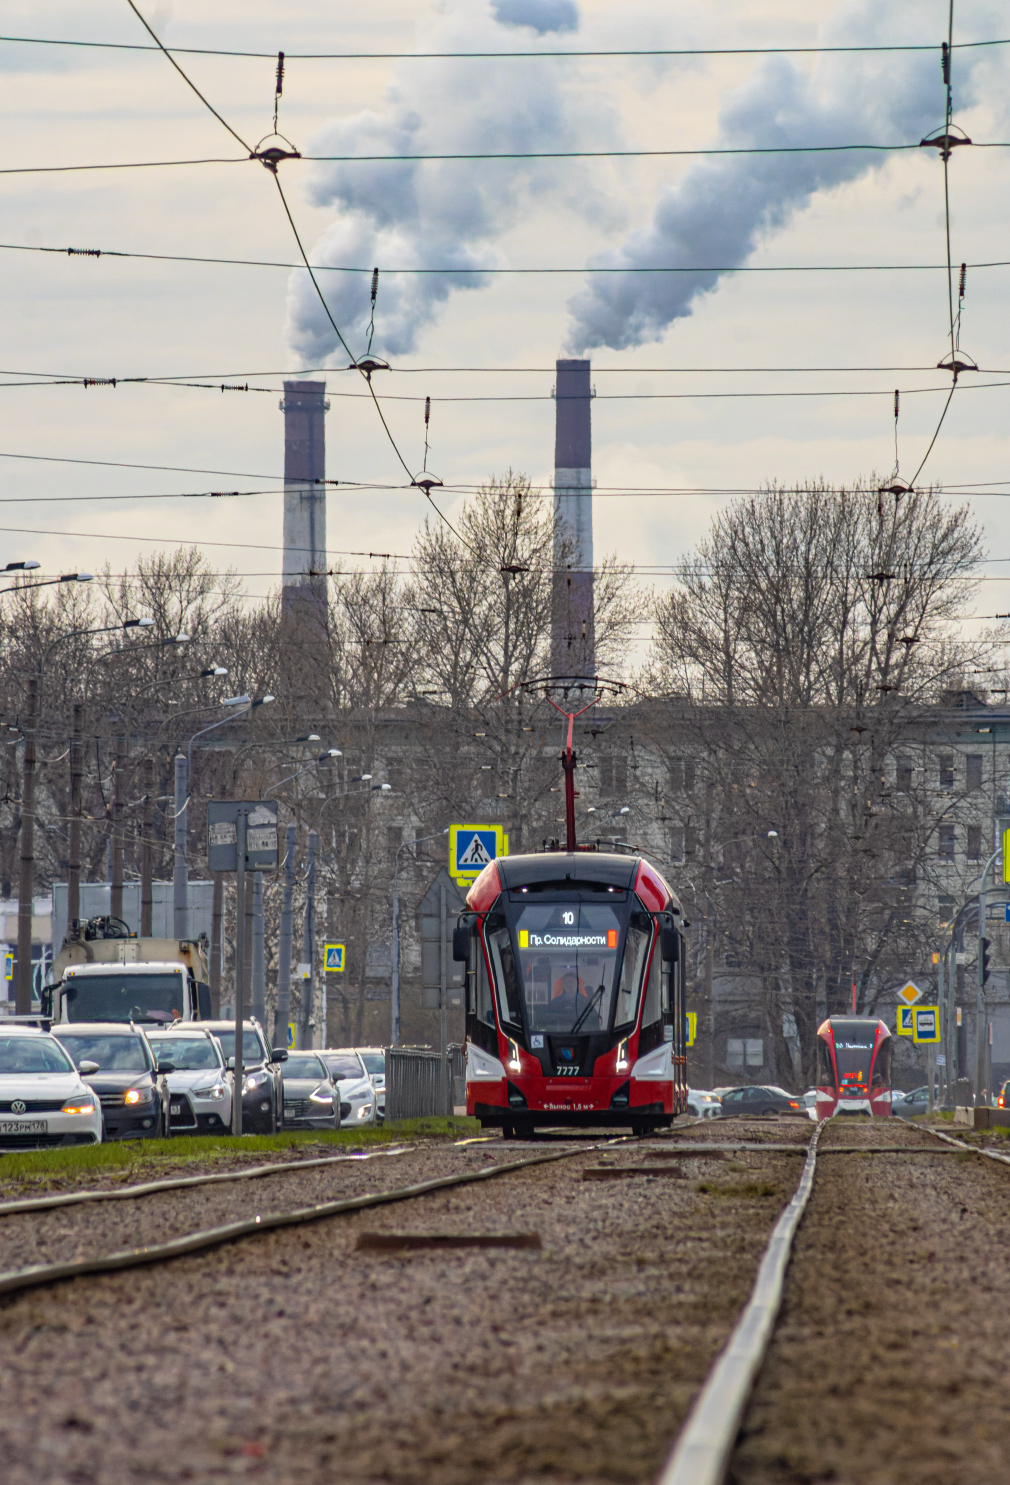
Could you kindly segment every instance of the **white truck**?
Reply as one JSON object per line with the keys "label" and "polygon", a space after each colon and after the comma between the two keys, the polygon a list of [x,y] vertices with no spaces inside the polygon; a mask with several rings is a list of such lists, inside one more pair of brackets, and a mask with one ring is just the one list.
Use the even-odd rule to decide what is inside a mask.
{"label": "white truck", "polygon": [[178,1020],[197,1021],[210,1018],[209,968],[205,941],[128,936],[116,920],[93,919],[79,930],[77,936],[65,940],[53,964],[53,983],[43,993],[43,1013],[54,1022],[139,1022],[165,1026]]}

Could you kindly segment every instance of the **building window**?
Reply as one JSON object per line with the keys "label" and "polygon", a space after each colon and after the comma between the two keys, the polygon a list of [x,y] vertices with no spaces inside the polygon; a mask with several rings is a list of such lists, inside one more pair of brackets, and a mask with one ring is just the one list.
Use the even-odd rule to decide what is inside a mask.
{"label": "building window", "polygon": [[966,853],[968,861],[977,862],[981,860],[982,854],[982,830],[980,825],[968,825],[966,833]]}
{"label": "building window", "polygon": [[1010,816],[1010,798],[1004,793],[1000,793],[996,795],[995,814],[1000,817],[1006,817]]}
{"label": "building window", "polygon": [[678,863],[685,859],[685,832],[683,826],[675,825],[670,828],[670,860]]}
{"label": "building window", "polygon": [[627,776],[628,772],[627,759],[626,755],[605,755],[600,758],[598,767],[599,781],[599,787],[602,792],[624,794],[627,789]]}
{"label": "building window", "polygon": [[952,860],[955,855],[955,828],[953,824],[940,824],[938,831],[938,856],[942,859]]}
{"label": "building window", "polygon": [[898,759],[896,765],[896,788],[903,792],[911,792],[913,779],[913,765],[909,760]]}
{"label": "building window", "polygon": [[981,754],[971,754],[966,756],[965,762],[966,766],[966,788],[969,792],[979,790],[982,786],[982,769],[983,759]]}
{"label": "building window", "polygon": [[726,1066],[732,1069],[741,1070],[747,1068],[758,1069],[764,1066],[763,1049],[763,1038],[728,1038],[726,1045]]}
{"label": "building window", "polygon": [[954,787],[954,758],[952,754],[944,754],[939,757],[939,787],[947,789]]}
{"label": "building window", "polygon": [[956,909],[954,897],[946,894],[940,894],[938,898],[938,916],[940,929],[948,927],[954,918]]}

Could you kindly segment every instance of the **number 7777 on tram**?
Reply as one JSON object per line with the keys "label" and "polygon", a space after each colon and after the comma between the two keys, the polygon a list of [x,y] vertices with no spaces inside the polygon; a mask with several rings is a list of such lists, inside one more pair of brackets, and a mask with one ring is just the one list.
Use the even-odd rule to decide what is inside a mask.
{"label": "number 7777 on tram", "polygon": [[685,924],[681,904],[658,871],[641,857],[576,848],[494,859],[472,885],[453,937],[454,958],[466,961],[466,1112],[509,1136],[530,1134],[537,1125],[624,1126],[641,1135],[667,1125],[687,1107],[686,1026],[684,1010]]}

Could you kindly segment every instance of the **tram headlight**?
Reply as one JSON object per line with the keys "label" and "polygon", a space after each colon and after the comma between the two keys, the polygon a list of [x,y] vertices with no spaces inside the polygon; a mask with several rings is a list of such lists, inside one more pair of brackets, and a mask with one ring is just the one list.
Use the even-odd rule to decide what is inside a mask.
{"label": "tram headlight", "polygon": [[510,1038],[508,1041],[508,1054],[506,1063],[507,1069],[510,1073],[518,1074],[521,1073],[520,1053],[518,1044],[515,1040]]}
{"label": "tram headlight", "polygon": [[618,1045],[615,1066],[616,1073],[622,1073],[627,1071],[629,1066],[628,1049],[628,1038],[623,1038]]}

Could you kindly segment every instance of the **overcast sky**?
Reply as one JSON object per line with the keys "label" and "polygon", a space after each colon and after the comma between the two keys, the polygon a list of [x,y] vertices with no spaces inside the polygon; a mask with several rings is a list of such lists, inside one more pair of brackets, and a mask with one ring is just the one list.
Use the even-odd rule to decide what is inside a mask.
{"label": "overcast sky", "polygon": [[[942,167],[934,150],[899,153],[658,159],[281,165],[283,185],[313,262],[381,270],[373,349],[397,368],[377,385],[408,465],[422,467],[424,395],[433,397],[429,466],[449,485],[472,486],[510,466],[546,482],[553,462],[552,364],[560,353],[592,357],[596,548],[648,569],[676,565],[702,534],[725,496],[622,493],[650,487],[730,490],[821,477],[836,484],[892,469],[894,387],[901,387],[900,470],[908,478],[922,459],[947,394],[942,372],[840,369],[933,366],[948,351]],[[916,142],[944,119],[939,44],[946,31],[947,0],[674,3],[654,0],[380,0],[372,5],[156,0],[144,12],[167,44],[272,53],[927,44],[931,53],[772,57],[287,62],[279,126],[303,154],[335,155]],[[287,269],[151,262],[2,250],[2,381],[37,373],[90,377],[175,376],[268,388],[252,393],[159,387],[8,387],[0,392],[0,453],[183,467],[218,474],[171,472],[0,457],[2,553],[40,560],[47,570],[126,565],[154,543],[200,542],[218,567],[236,569],[251,596],[267,594],[280,568],[283,374],[328,365],[327,476],[399,486],[404,474],[302,275]],[[247,162],[174,168],[0,176],[5,245],[96,249],[294,262],[294,242],[269,172]],[[243,153],[159,54],[0,43],[7,167],[239,156]],[[969,268],[960,343],[986,373],[964,377],[925,471],[954,499],[957,486],[1010,492],[1010,348],[1006,344],[1010,267]],[[1010,149],[971,148],[951,158],[952,253],[958,264],[1009,260]],[[407,552],[426,508],[418,491],[335,489],[328,496],[328,543],[336,566],[353,550]],[[3,30],[12,35],[143,44],[148,39],[124,0],[6,0]],[[188,56],[179,60],[220,113],[252,144],[271,132],[273,60]],[[954,54],[954,118],[977,143],[1010,141],[1010,46]],[[397,276],[395,268],[637,268],[659,264],[699,268],[882,264],[934,265],[910,272]],[[356,353],[366,344],[368,272],[323,276],[334,315]],[[959,0],[954,41],[1010,37],[1005,7],[992,0]],[[1010,573],[1005,497],[974,495],[971,502],[988,535],[988,576]],[[978,615],[1010,610],[1010,580],[981,585]],[[209,490],[264,491],[243,500],[166,498]],[[678,368],[835,367],[777,375]],[[794,391],[803,397],[699,395]]]}

